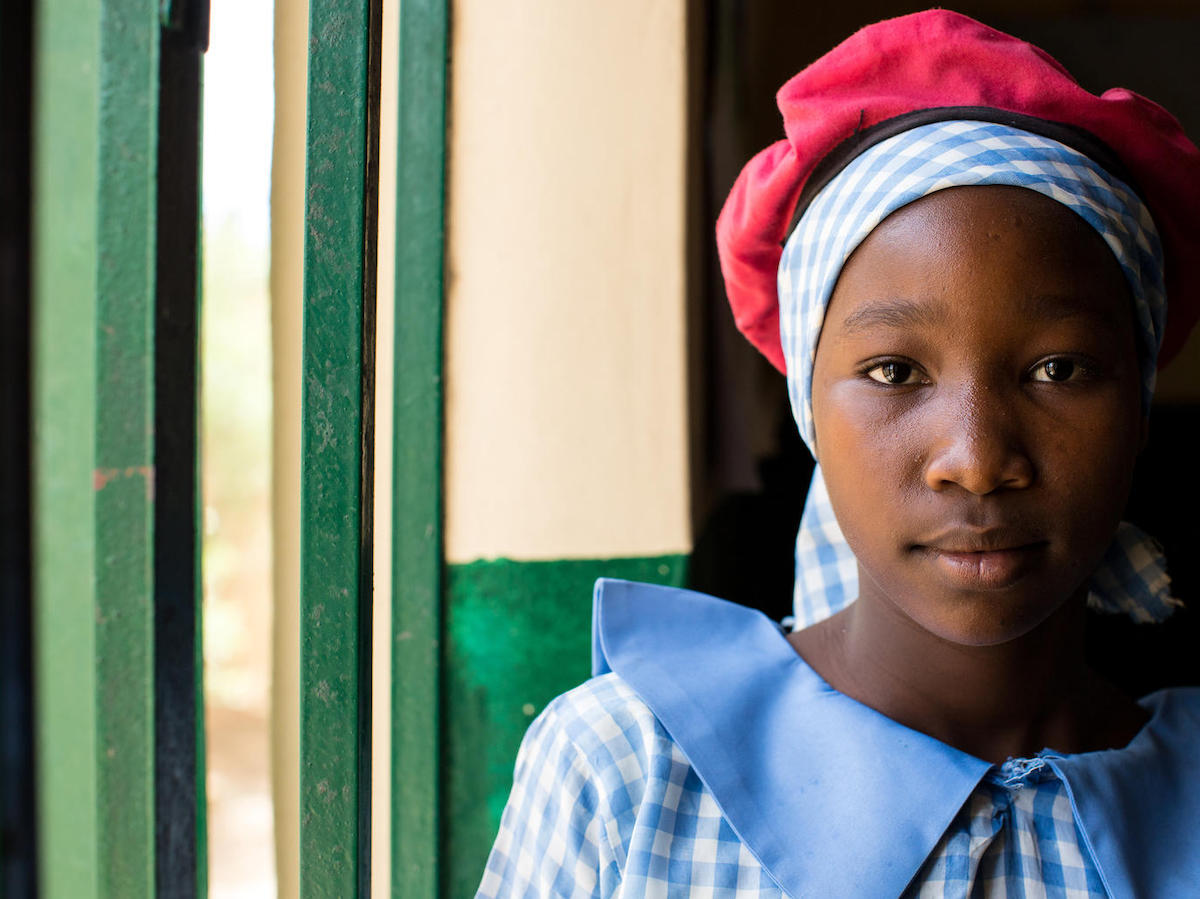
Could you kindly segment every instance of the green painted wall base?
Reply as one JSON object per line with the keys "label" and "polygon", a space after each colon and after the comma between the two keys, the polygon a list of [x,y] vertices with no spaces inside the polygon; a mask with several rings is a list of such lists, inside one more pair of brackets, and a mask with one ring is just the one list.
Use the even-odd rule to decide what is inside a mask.
{"label": "green painted wall base", "polygon": [[446,597],[444,811],[446,828],[443,859],[449,897],[474,895],[511,785],[516,752],[527,726],[553,697],[590,677],[592,587],[598,577],[613,577],[678,586],[685,582],[687,556],[673,555],[656,557],[523,562],[500,560],[453,565],[447,568]]}

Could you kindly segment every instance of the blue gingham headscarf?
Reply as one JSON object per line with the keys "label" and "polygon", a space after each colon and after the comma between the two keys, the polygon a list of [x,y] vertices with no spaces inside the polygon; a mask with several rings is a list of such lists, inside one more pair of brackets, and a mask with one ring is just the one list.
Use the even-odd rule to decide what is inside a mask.
{"label": "blue gingham headscarf", "polygon": [[[826,307],[845,262],[867,235],[893,211],[939,190],[968,185],[1011,185],[1036,191],[1072,209],[1097,231],[1115,255],[1130,286],[1141,345],[1143,406],[1149,409],[1166,314],[1162,248],[1153,220],[1137,193],[1083,154],[1057,141],[1001,124],[975,121],[946,121],[919,126],[875,144],[856,157],[815,196],[786,243],[778,271],[781,340],[786,361],[790,401],[801,435],[811,452],[814,448],[811,391],[812,367]],[[858,565],[833,514],[820,466],[815,469],[796,544],[795,628],[803,628],[844,608],[858,596]],[[1126,613],[1138,621],[1161,621],[1180,603],[1171,595],[1163,555],[1154,539],[1126,521],[1121,523],[1110,547],[1090,582],[1089,605],[1102,611]]]}

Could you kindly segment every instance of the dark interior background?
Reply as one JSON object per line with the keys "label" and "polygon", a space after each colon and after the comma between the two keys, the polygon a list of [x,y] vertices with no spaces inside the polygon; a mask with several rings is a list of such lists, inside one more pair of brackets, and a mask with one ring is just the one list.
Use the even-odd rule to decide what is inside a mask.
{"label": "dark interior background", "polygon": [[[855,0],[829,5],[803,4],[790,0],[703,0],[695,7],[693,24],[692,169],[694,237],[692,246],[693,502],[696,540],[689,579],[693,588],[755,607],[777,620],[790,614],[794,539],[813,463],[794,430],[783,378],[736,332],[724,296],[711,228],[740,167],[756,152],[783,135],[774,93],[791,75],[867,23],[921,9],[926,5]],[[1170,403],[1157,402],[1151,417],[1151,440],[1141,460],[1127,517],[1159,538],[1167,553],[1176,594],[1189,605],[1165,624],[1137,626],[1123,617],[1093,615],[1088,648],[1095,664],[1136,696],[1165,685],[1200,684],[1200,621],[1190,606],[1199,603],[1200,570],[1195,549],[1200,528],[1195,511],[1200,495],[1200,473],[1192,446],[1200,421],[1200,365],[1185,363]],[[1040,46],[1062,61],[1085,88],[1097,93],[1114,86],[1128,87],[1157,101],[1175,114],[1195,141],[1200,135],[1200,2],[1024,2],[962,2],[953,8]]]}

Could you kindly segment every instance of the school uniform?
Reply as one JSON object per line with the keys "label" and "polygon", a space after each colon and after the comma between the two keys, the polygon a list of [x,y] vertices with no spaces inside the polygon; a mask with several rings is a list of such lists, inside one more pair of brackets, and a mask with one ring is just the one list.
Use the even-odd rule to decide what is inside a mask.
{"label": "school uniform", "polygon": [[1165,689],[1140,701],[1151,718],[1126,748],[1066,755],[1049,748],[1032,758],[992,765],[893,721],[833,689],[797,655],[776,625],[756,611],[689,591],[605,579],[597,584],[594,613],[593,679],[553,701],[529,729],[518,758],[514,786],[478,897],[848,897],[1178,897],[1200,894],[1200,689]]}

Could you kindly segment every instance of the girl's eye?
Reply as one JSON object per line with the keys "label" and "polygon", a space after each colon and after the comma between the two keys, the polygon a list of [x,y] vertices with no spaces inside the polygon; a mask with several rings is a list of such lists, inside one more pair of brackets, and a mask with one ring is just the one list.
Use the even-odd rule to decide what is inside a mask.
{"label": "girl's eye", "polygon": [[1082,369],[1072,360],[1064,358],[1054,358],[1042,362],[1033,369],[1032,376],[1033,381],[1052,382],[1063,382],[1071,380]]}
{"label": "girl's eye", "polygon": [[897,361],[889,361],[874,366],[866,372],[869,377],[878,382],[890,385],[901,385],[911,383],[916,380],[913,365]]}

